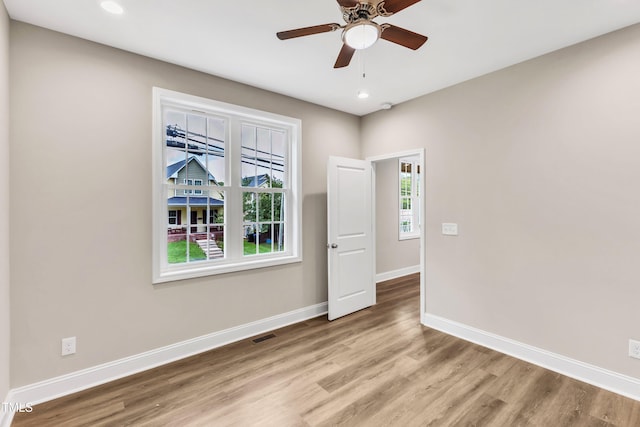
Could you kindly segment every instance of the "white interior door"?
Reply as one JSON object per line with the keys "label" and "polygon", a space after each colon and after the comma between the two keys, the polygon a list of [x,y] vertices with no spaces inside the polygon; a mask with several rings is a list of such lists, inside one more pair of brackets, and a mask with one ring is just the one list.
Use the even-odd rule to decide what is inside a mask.
{"label": "white interior door", "polygon": [[330,157],[328,164],[328,188],[327,192],[328,212],[328,319],[332,320],[375,304],[375,293],[373,239],[371,162],[360,160],[336,157]]}

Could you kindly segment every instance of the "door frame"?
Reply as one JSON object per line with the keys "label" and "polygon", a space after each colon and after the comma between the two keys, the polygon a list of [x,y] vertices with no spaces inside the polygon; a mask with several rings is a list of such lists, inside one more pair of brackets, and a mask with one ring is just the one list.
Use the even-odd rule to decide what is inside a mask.
{"label": "door frame", "polygon": [[376,253],[377,243],[377,234],[376,197],[377,193],[376,186],[376,162],[413,156],[418,156],[422,170],[420,177],[420,190],[419,198],[420,210],[420,235],[419,239],[420,253],[420,322],[425,325],[426,303],[426,291],[425,268],[426,263],[425,254],[426,238],[425,207],[426,180],[425,153],[425,148],[415,149],[375,156],[366,157],[365,160],[371,162],[372,168],[372,206],[373,240],[373,248],[372,252],[374,269],[377,265]]}

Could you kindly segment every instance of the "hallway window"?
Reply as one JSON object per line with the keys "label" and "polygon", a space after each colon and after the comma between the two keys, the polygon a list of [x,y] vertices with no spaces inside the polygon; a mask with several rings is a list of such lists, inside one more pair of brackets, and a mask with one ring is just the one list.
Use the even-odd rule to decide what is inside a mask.
{"label": "hallway window", "polygon": [[419,238],[420,234],[420,223],[419,200],[420,190],[419,186],[420,180],[420,166],[418,157],[399,158],[399,240]]}

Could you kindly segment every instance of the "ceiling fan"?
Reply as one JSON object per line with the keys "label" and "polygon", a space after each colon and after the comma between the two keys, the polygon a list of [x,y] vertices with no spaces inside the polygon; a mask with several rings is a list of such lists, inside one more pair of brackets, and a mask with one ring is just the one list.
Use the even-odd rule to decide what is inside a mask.
{"label": "ceiling fan", "polygon": [[368,48],[380,38],[414,50],[418,49],[427,41],[427,37],[387,23],[379,24],[372,20],[379,16],[388,17],[422,0],[336,0],[341,9],[346,25],[340,25],[336,23],[332,23],[279,32],[276,34],[279,39],[283,40],[316,34],[335,31],[342,28],[343,45],[333,68],[340,68],[348,66],[356,50]]}

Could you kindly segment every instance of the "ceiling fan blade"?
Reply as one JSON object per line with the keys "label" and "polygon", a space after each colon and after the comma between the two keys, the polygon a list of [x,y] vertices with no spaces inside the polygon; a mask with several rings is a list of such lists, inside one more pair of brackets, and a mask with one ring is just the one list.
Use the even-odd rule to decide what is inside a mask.
{"label": "ceiling fan blade", "polygon": [[415,50],[419,48],[427,41],[428,37],[413,32],[390,24],[383,24],[382,26],[383,30],[380,37],[386,40],[403,46]]}
{"label": "ceiling fan blade", "polygon": [[384,10],[390,14],[396,13],[422,0],[384,0],[381,6]]}
{"label": "ceiling fan blade", "polygon": [[334,68],[340,68],[348,66],[356,50],[344,43],[342,48],[335,63]]}
{"label": "ceiling fan blade", "polygon": [[347,8],[351,8],[357,6],[359,2],[358,0],[337,0],[337,3],[341,6]]}
{"label": "ceiling fan blade", "polygon": [[277,35],[278,39],[283,40],[304,36],[312,35],[321,33],[334,31],[342,27],[338,24],[332,23],[330,24],[326,24],[314,26],[307,27],[291,30],[278,32]]}

